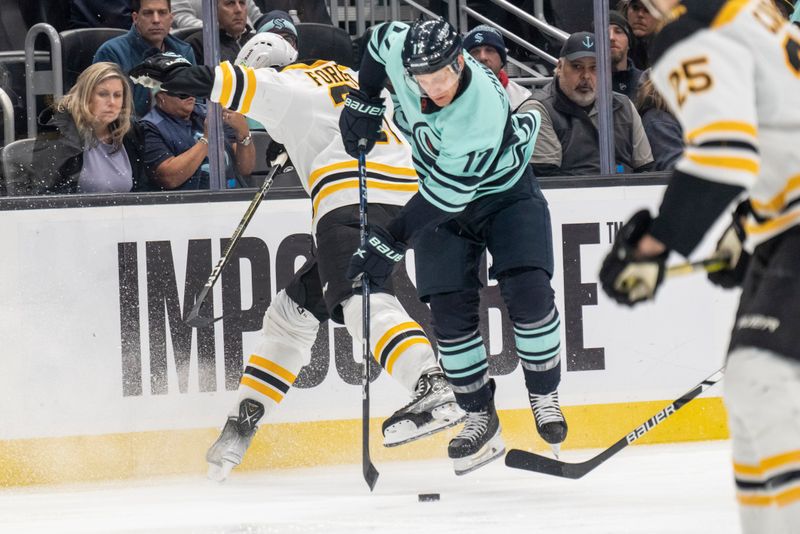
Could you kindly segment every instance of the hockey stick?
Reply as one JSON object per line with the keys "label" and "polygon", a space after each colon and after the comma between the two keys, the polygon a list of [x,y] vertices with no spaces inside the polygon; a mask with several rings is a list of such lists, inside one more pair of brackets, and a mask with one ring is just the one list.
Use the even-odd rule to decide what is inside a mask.
{"label": "hockey stick", "polygon": [[[379,474],[371,460],[369,446],[369,425],[370,403],[369,393],[370,341],[370,291],[368,275],[364,273],[361,278],[362,300],[362,358],[364,367],[362,381],[362,462],[363,476],[371,492],[377,481]],[[359,143],[359,156],[358,161],[359,185],[360,248],[366,248],[366,242],[368,231],[368,217],[366,164],[365,160],[366,148],[366,140],[362,139]]]}
{"label": "hockey stick", "polygon": [[569,463],[533,453],[517,449],[511,449],[506,456],[505,462],[508,467],[536,472],[569,479],[579,479],[596,468],[623,449],[637,440],[675,413],[681,408],[718,382],[724,374],[724,366],[682,396],[671,403],[602,452],[586,461],[577,463]]}
{"label": "hockey stick", "polygon": [[727,268],[729,264],[728,256],[724,255],[715,255],[702,260],[675,265],[667,268],[665,275],[667,277],[673,277],[692,273],[696,271],[704,271],[710,273],[718,272]]}
{"label": "hockey stick", "polygon": [[[262,201],[273,183],[275,174],[287,157],[285,153],[275,160],[263,184],[254,197],[236,229],[230,239],[217,264],[212,270],[208,279],[198,295],[192,308],[187,315],[184,322],[194,328],[203,328],[211,325],[222,318],[222,316],[215,318],[213,316],[207,317],[200,315],[207,296],[215,284],[224,268],[227,264],[233,251]],[[283,161],[279,160],[283,156]]]}

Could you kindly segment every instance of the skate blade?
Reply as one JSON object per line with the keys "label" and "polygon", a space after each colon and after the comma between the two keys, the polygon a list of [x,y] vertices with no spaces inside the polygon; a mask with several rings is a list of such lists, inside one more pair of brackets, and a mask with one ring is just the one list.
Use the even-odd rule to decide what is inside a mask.
{"label": "skate blade", "polygon": [[394,447],[415,441],[429,436],[452,427],[462,422],[467,414],[456,405],[455,409],[451,407],[444,406],[431,411],[434,418],[429,424],[419,428],[410,420],[402,420],[387,428],[384,437],[384,447]]}
{"label": "skate blade", "polygon": [[455,474],[460,476],[471,472],[503,456],[505,452],[505,447],[503,439],[498,429],[498,433],[477,453],[468,457],[453,459],[453,463]]}
{"label": "skate blade", "polygon": [[561,446],[561,442],[556,444],[551,444],[551,448],[555,459],[559,459]]}
{"label": "skate blade", "polygon": [[212,481],[220,483],[226,480],[232,470],[237,464],[226,460],[222,460],[222,464],[209,463],[208,466],[207,477]]}

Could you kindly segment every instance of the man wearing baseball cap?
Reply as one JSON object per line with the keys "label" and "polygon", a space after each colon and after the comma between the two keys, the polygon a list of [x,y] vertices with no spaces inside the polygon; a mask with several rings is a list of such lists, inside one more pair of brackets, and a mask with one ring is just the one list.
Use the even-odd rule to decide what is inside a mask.
{"label": "man wearing baseball cap", "polygon": [[[552,81],[521,106],[519,112],[537,108],[541,112],[542,123],[531,161],[537,176],[550,175],[582,175],[599,174],[598,111],[596,105],[596,55],[594,34],[587,32],[578,32],[571,35],[563,45]],[[630,99],[618,93],[613,93],[613,125],[616,155],[615,159],[618,172],[643,172],[651,169],[653,161],[652,153],[639,115]]]}
{"label": "man wearing baseball cap", "polygon": [[507,62],[507,53],[504,40],[500,31],[488,25],[479,25],[472,29],[464,38],[463,47],[478,61],[491,70],[501,83],[508,95],[511,110],[516,111],[520,104],[531,96],[531,91],[509,79],[504,67]]}
{"label": "man wearing baseball cap", "polygon": [[617,11],[611,11],[609,15],[609,31],[612,78],[612,90],[624,94],[634,101],[640,82],[642,71],[635,66],[629,54],[634,38],[631,26],[621,13]]}

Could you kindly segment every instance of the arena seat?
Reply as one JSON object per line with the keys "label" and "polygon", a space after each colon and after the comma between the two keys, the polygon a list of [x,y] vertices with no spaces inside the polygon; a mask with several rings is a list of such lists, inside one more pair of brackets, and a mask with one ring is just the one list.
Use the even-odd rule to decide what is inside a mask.
{"label": "arena seat", "polygon": [[30,194],[30,186],[29,181],[32,171],[33,150],[36,139],[21,139],[8,144],[2,150],[2,154],[3,182],[0,186],[4,195],[13,196]]}
{"label": "arena seat", "polygon": [[79,74],[92,64],[93,58],[98,48],[109,39],[126,34],[126,30],[111,28],[86,28],[64,31],[59,33],[62,50],[62,61],[64,85],[64,91],[67,92],[75,83]]}
{"label": "arena seat", "polygon": [[315,23],[301,23],[297,25],[299,49],[298,56],[299,60],[310,59],[334,60],[338,63],[352,68],[356,68],[354,48],[349,34],[345,30],[331,25]]}

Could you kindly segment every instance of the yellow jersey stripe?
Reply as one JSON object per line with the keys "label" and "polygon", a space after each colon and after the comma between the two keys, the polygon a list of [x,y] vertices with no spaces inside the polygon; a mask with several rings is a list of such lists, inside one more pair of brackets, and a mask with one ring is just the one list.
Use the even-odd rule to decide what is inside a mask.
{"label": "yellow jersey stripe", "polygon": [[374,352],[375,359],[379,361],[380,356],[386,346],[392,338],[403,331],[408,330],[417,329],[422,330],[421,326],[417,323],[413,321],[410,321],[401,323],[387,330],[381,337],[376,344]]}
{"label": "yellow jersey stripe", "polygon": [[227,61],[220,64],[223,76],[221,93],[220,95],[219,102],[222,106],[227,107],[231,104],[229,101],[233,92],[233,83],[234,77],[232,71],[232,66]]}
{"label": "yellow jersey stripe", "polygon": [[761,202],[755,199],[751,199],[751,203],[756,210],[777,212],[786,205],[786,199],[789,194],[797,190],[800,190],[800,174],[789,179],[785,188],[769,201],[765,202]]}
{"label": "yellow jersey stripe", "polygon": [[717,121],[691,131],[686,136],[687,142],[692,142],[698,137],[708,133],[725,132],[734,132],[740,134],[745,134],[754,138],[757,136],[757,129],[755,125],[748,123],[737,121]]}
{"label": "yellow jersey stripe", "polygon": [[784,491],[773,494],[746,494],[741,492],[737,493],[737,499],[740,504],[744,506],[759,507],[769,507],[775,505],[781,507],[793,504],[800,499],[800,487],[795,487]]}
{"label": "yellow jersey stripe", "polygon": [[793,224],[796,220],[800,219],[800,211],[796,212],[791,212],[786,214],[769,220],[763,223],[746,223],[745,230],[747,235],[753,235],[764,234],[787,228]]}
{"label": "yellow jersey stripe", "polygon": [[315,69],[321,66],[331,62],[331,60],[318,60],[311,64],[303,63],[296,63],[283,67],[280,71],[293,70],[306,70]]}
{"label": "yellow jersey stripe", "polygon": [[[309,176],[308,185],[309,189],[313,188],[315,182],[323,175],[336,171],[348,169],[358,169],[358,164],[356,160],[351,160],[336,163],[321,167],[313,171]],[[416,178],[417,175],[414,169],[407,167],[397,167],[375,162],[368,161],[366,165],[367,169],[388,174],[394,174],[402,176],[406,176]]]}
{"label": "yellow jersey stripe", "polygon": [[276,403],[280,403],[283,398],[282,394],[259,381],[256,380],[244,374],[240,382],[241,385],[246,386],[274,400]]}
{"label": "yellow jersey stripe", "polygon": [[419,336],[417,337],[411,337],[398,344],[392,351],[387,359],[385,367],[388,373],[392,374],[393,367],[400,355],[404,352],[411,346],[417,344],[422,344],[431,345],[427,337]]}
{"label": "yellow jersey stripe", "polygon": [[723,156],[700,155],[687,151],[686,158],[694,163],[704,166],[722,168],[732,170],[748,172],[755,175],[759,172],[760,166],[758,161],[748,158],[743,157]]}
{"label": "yellow jersey stripe", "polygon": [[246,115],[250,110],[257,84],[254,69],[247,67],[249,68],[243,68],[247,81],[247,89],[239,112]]}
{"label": "yellow jersey stripe", "polygon": [[[313,214],[316,215],[319,205],[324,198],[343,189],[354,188],[358,188],[358,179],[348,179],[348,180],[340,182],[324,187],[316,196],[313,201]],[[392,191],[415,193],[418,189],[418,183],[416,182],[405,184],[389,183],[368,179],[367,184],[368,188]]]}
{"label": "yellow jersey stripe", "polygon": [[789,465],[800,464],[800,450],[797,450],[763,459],[758,465],[753,465],[734,463],[734,471],[736,474],[759,475],[764,475],[766,472],[784,467]]}
{"label": "yellow jersey stripe", "polygon": [[291,385],[296,380],[296,376],[292,373],[276,363],[254,354],[252,354],[249,359],[249,363],[260,367],[278,376],[286,381]]}
{"label": "yellow jersey stripe", "polygon": [[723,7],[712,22],[710,28],[715,29],[727,24],[734,20],[741,10],[748,4],[750,0],[729,0]]}

